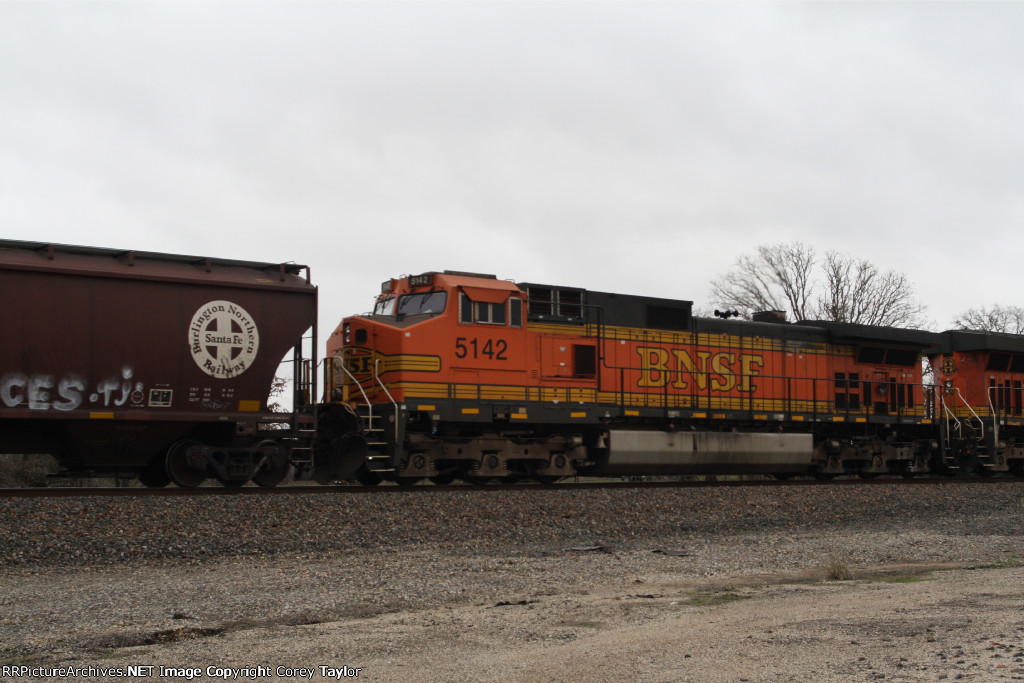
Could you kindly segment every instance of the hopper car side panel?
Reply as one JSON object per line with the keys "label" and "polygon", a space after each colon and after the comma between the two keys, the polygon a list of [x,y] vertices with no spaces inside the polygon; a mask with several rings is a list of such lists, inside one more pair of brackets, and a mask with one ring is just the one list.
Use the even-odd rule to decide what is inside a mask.
{"label": "hopper car side panel", "polygon": [[213,444],[228,445],[255,433],[260,422],[267,420],[269,389],[282,360],[316,321],[316,289],[292,267],[156,254],[135,254],[98,249],[0,242],[0,295],[9,333],[0,337],[0,447],[9,452],[50,452],[71,470],[129,473],[163,458],[170,445],[187,436]]}

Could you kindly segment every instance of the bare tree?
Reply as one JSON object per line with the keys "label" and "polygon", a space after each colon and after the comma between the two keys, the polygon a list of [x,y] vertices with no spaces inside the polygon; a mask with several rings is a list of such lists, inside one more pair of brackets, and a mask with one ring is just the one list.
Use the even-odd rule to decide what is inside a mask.
{"label": "bare tree", "polygon": [[1024,334],[1024,308],[1017,306],[1008,306],[1004,307],[997,304],[990,309],[983,307],[976,309],[969,309],[960,314],[953,322],[954,328],[958,329],[1017,334]]}
{"label": "bare tree", "polygon": [[716,304],[742,311],[748,318],[754,312],[766,310],[786,310],[796,319],[816,319],[874,325],[919,327],[924,325],[924,307],[914,296],[913,287],[904,274],[893,271],[882,272],[867,260],[857,260],[833,251],[827,252],[823,261],[819,262],[812,247],[794,242],[787,244],[759,246],[753,254],[741,256],[731,270],[712,284],[712,297]]}
{"label": "bare tree", "polygon": [[830,250],[826,255],[823,268],[825,294],[817,299],[817,315],[820,319],[878,326],[896,326],[919,327],[924,325],[924,305],[918,302],[913,294],[913,287],[904,274],[893,271],[880,272],[876,266],[865,260],[857,260]]}
{"label": "bare tree", "polygon": [[275,376],[272,382],[268,400],[268,409],[273,412],[288,412],[288,408],[282,403],[289,385],[290,381],[289,377]]}
{"label": "bare tree", "polygon": [[788,310],[798,319],[807,318],[809,313],[807,309],[811,289],[809,285],[815,263],[814,249],[796,242],[786,244],[759,246],[753,254],[742,255],[732,269],[717,282],[712,283],[712,297],[715,303],[729,309],[740,309],[748,316],[753,312],[771,310]]}

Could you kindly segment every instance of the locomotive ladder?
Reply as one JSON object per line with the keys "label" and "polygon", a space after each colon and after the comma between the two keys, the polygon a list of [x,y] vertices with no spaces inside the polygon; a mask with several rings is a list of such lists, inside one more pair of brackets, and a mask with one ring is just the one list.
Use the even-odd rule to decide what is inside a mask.
{"label": "locomotive ladder", "polygon": [[[998,448],[998,440],[991,451],[987,446],[985,436],[985,422],[966,400],[958,388],[955,393],[959,401],[970,413],[971,419],[959,419],[947,405],[944,397],[939,393],[943,412],[946,417],[944,429],[945,443],[942,454],[943,465],[951,470],[958,470],[961,466],[959,455],[963,454],[957,445],[962,444],[967,446],[969,455],[973,456],[978,466],[989,469],[993,463],[994,450]],[[993,417],[993,424],[998,423],[998,417]]]}
{"label": "locomotive ladder", "polygon": [[[364,401],[357,406],[356,412],[361,424],[363,434],[367,441],[366,469],[371,472],[378,473],[394,472],[394,468],[391,455],[388,451],[389,442],[385,433],[385,429],[378,424],[381,416],[373,413],[373,404],[369,399],[362,385],[349,370],[342,357],[340,366],[342,370],[352,383],[359,391]],[[374,363],[374,379],[380,386],[394,407],[394,442],[397,449],[398,433],[398,406],[390,392],[379,376],[379,370],[380,358]]]}
{"label": "locomotive ladder", "polygon": [[366,458],[366,470],[377,473],[394,472],[391,460],[391,456],[387,451],[388,443],[384,434],[385,430],[377,424],[382,416],[373,414],[371,405],[359,406],[360,410],[356,411],[364,425],[363,431],[367,441],[368,452]]}
{"label": "locomotive ladder", "polygon": [[[372,414],[372,404],[367,400],[368,413],[364,429],[367,439],[368,452],[366,466],[368,470],[376,473],[387,472],[394,472],[392,457],[388,450],[388,441],[384,428],[375,424],[375,417],[378,421],[381,416]],[[387,387],[380,378],[379,371],[381,359],[377,358],[374,364],[374,379],[387,396],[393,407],[392,417],[394,426],[394,432],[392,440],[395,452],[399,449],[398,438],[398,422],[399,414],[398,405]]]}

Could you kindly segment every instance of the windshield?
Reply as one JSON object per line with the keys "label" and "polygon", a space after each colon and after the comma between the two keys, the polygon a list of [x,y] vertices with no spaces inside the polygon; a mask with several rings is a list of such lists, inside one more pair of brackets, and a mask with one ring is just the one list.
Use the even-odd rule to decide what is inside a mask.
{"label": "windshield", "polygon": [[402,315],[429,314],[437,314],[443,312],[446,302],[447,292],[426,292],[399,296],[397,314]]}
{"label": "windshield", "polygon": [[386,299],[377,301],[373,311],[375,315],[394,315],[395,297],[390,297]]}

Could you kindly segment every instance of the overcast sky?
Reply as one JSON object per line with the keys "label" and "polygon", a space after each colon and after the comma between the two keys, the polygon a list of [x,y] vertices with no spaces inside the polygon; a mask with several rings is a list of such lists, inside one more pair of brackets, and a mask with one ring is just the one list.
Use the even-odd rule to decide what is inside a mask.
{"label": "overcast sky", "polygon": [[706,306],[710,282],[757,245],[798,240],[823,252],[833,249],[907,274],[939,330],[969,306],[1024,303],[1024,3],[966,3],[342,2],[1,2],[0,15],[0,238],[308,264],[320,289],[322,338],[346,315],[368,310],[383,279],[443,268],[493,273],[502,278],[691,300]]}

